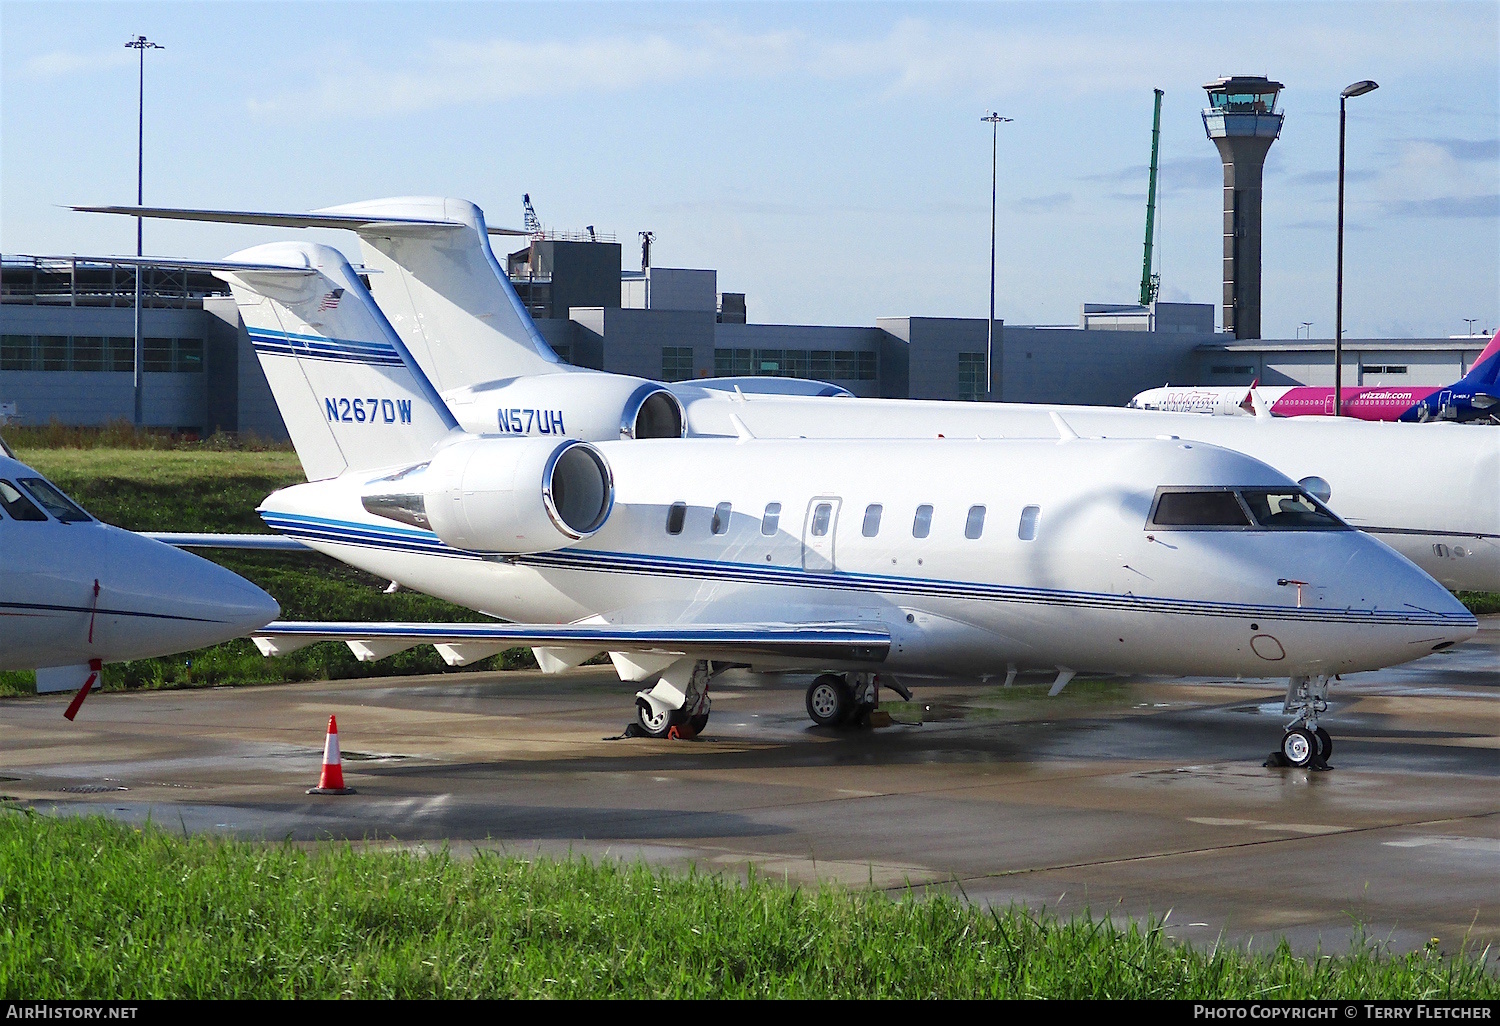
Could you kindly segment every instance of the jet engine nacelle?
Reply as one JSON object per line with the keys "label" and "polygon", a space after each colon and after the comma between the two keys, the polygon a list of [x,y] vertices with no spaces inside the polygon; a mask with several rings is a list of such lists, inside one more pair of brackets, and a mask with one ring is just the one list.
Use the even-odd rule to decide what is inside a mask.
{"label": "jet engine nacelle", "polygon": [[432,530],[443,543],[463,550],[520,554],[550,551],[592,536],[604,525],[615,499],[612,475],[604,456],[593,446],[577,440],[490,437],[466,439],[444,448],[420,471],[376,484],[380,491],[365,495],[362,502],[369,512]]}
{"label": "jet engine nacelle", "polygon": [[625,438],[675,438],[683,436],[686,422],[679,399],[658,383],[630,376],[585,371],[581,372],[524,376],[485,383],[448,392],[443,396],[464,430],[486,435],[557,436],[595,441]]}

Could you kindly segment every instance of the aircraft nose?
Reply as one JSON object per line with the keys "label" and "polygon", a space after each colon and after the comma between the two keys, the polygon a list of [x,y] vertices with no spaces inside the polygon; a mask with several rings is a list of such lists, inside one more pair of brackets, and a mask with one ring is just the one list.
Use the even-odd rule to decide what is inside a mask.
{"label": "aircraft nose", "polygon": [[1477,619],[1451,592],[1416,565],[1378,541],[1362,536],[1369,549],[1365,573],[1351,576],[1349,587],[1362,593],[1360,605],[1373,608],[1376,612],[1403,617],[1404,623],[1393,625],[1389,636],[1393,644],[1383,665],[1392,665],[1427,655],[1473,638],[1478,630]]}
{"label": "aircraft nose", "polygon": [[103,584],[100,601],[100,619],[106,622],[107,646],[127,653],[115,658],[139,658],[200,648],[247,635],[279,616],[280,605],[262,589],[222,566],[192,554],[122,530],[112,539],[109,577]]}

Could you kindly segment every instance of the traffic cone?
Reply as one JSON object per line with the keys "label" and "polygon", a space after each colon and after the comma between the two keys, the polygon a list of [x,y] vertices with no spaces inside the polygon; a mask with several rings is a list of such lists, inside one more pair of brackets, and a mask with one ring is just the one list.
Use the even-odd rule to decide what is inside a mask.
{"label": "traffic cone", "polygon": [[307,790],[306,794],[341,795],[357,793],[352,787],[346,787],[343,778],[337,725],[335,717],[331,715],[328,725],[320,782],[318,786]]}

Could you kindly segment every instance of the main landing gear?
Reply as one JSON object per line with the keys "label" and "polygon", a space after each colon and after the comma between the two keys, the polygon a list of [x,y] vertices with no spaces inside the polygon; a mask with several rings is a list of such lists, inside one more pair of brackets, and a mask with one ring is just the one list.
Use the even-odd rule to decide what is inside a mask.
{"label": "main landing gear", "polygon": [[708,660],[684,661],[667,668],[653,688],[637,693],[635,726],[641,735],[662,739],[687,740],[699,735],[708,722],[711,706],[708,690],[713,674],[712,666]]}
{"label": "main landing gear", "polygon": [[1315,770],[1326,770],[1333,748],[1331,736],[1318,722],[1319,716],[1327,710],[1328,676],[1322,675],[1314,677],[1299,676],[1290,678],[1282,712],[1297,714],[1287,725],[1280,747],[1266,762],[1267,766],[1311,767]]}
{"label": "main landing gear", "polygon": [[[808,687],[806,694],[806,709],[814,724],[825,727],[860,727],[867,725],[871,713],[878,707],[880,681],[877,675],[869,673],[836,674],[827,672],[815,678]],[[886,684],[908,701],[911,693],[898,682],[887,679]]]}

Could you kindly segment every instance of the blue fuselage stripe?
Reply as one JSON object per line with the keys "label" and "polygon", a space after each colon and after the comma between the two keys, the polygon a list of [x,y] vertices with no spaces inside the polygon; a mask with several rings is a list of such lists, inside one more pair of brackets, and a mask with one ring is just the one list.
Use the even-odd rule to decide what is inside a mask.
{"label": "blue fuselage stripe", "polygon": [[1398,610],[1323,609],[1060,590],[1014,585],[900,577],[840,571],[828,572],[657,555],[574,549],[514,556],[470,552],[449,547],[431,533],[397,530],[292,514],[262,512],[263,519],[273,530],[307,541],[479,560],[502,558],[511,563],[535,568],[741,582],[781,587],[884,593],[977,601],[1002,602],[1123,612],[1267,619],[1336,623],[1451,626],[1458,618],[1420,609]]}

